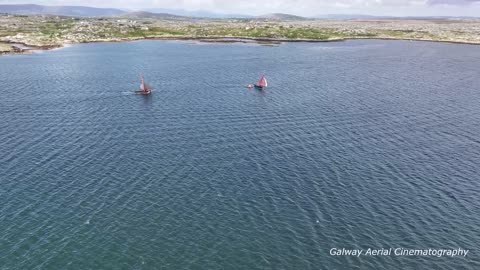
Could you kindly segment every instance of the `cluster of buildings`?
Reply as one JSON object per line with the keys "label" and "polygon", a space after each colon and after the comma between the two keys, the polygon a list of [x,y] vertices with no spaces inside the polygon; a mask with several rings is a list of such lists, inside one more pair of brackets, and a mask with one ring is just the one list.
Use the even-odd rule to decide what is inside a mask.
{"label": "cluster of buildings", "polygon": [[[174,19],[167,17],[142,17],[140,13],[135,17],[93,17],[85,18],[37,15],[24,16],[18,15],[0,14],[0,42],[14,42],[36,46],[56,46],[68,43],[74,43],[96,41],[116,41],[136,39],[166,35],[186,37],[204,37],[224,35],[226,37],[248,37],[257,38],[262,36],[283,39],[292,39],[298,37],[290,33],[299,33],[299,31],[332,34],[342,38],[356,38],[360,37],[381,38],[413,39],[459,42],[480,44],[480,20],[470,19],[439,19],[433,20],[389,19],[343,20],[284,20],[226,19],[203,19],[183,17]],[[7,50],[5,43],[0,46],[0,50]]]}

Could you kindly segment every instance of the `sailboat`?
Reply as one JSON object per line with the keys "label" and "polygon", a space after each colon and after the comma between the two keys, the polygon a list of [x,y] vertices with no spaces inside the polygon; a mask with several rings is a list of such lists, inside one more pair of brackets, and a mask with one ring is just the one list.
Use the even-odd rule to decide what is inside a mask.
{"label": "sailboat", "polygon": [[260,79],[257,83],[258,84],[254,84],[254,87],[257,89],[262,90],[266,88],[268,84],[267,85],[267,81],[264,75],[262,74],[261,78]]}
{"label": "sailboat", "polygon": [[135,91],[135,94],[150,95],[153,89],[153,88],[146,83],[143,76],[141,76],[141,79],[140,90]]}

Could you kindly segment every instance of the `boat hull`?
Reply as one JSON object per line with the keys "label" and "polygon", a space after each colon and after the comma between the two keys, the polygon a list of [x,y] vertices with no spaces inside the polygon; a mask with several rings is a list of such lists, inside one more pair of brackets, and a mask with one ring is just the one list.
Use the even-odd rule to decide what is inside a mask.
{"label": "boat hull", "polygon": [[144,91],[138,90],[140,91],[135,91],[135,94],[143,95],[147,95],[151,94],[151,91]]}
{"label": "boat hull", "polygon": [[267,87],[260,86],[256,84],[254,86],[255,89],[262,90],[266,88]]}

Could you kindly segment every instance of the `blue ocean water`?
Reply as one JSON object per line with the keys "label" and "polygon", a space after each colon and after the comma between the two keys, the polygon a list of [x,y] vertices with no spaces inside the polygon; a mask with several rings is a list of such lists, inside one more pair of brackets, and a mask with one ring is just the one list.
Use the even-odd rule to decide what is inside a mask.
{"label": "blue ocean water", "polygon": [[[0,56],[0,269],[480,269],[480,75],[480,47],[438,43],[370,40],[333,43],[292,43],[273,46],[162,41],[85,44],[28,55]],[[401,257],[397,256],[357,257],[330,256],[330,248],[461,248],[471,250],[467,257]],[[156,89],[151,96],[133,95],[132,91],[139,88],[139,73]],[[265,72],[270,85],[266,91],[248,90],[245,86],[256,81]]]}

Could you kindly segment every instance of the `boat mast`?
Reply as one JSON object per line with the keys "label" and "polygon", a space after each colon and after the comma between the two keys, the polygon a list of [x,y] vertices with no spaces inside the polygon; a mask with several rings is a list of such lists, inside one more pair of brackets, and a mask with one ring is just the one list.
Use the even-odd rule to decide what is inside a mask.
{"label": "boat mast", "polygon": [[144,79],[143,75],[141,75],[141,86],[140,87],[142,91],[146,91]]}

